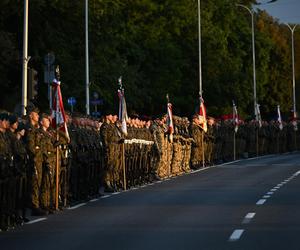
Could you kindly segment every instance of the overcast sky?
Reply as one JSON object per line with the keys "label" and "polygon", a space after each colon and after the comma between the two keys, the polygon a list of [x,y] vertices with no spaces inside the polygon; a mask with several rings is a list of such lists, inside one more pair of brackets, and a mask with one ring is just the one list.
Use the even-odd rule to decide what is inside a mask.
{"label": "overcast sky", "polygon": [[287,23],[285,22],[291,23],[295,23],[300,24],[300,0],[278,0],[272,3],[267,4],[263,4],[268,2],[268,0],[261,0],[257,2],[263,3],[258,7],[267,11],[270,15],[279,19],[281,23]]}

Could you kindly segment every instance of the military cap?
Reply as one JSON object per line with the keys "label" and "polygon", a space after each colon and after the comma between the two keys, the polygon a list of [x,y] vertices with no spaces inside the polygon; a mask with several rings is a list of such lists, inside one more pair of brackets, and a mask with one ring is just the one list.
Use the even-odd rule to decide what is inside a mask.
{"label": "military cap", "polygon": [[39,113],[39,110],[36,106],[32,105],[28,105],[26,108],[27,113],[29,114],[33,112]]}
{"label": "military cap", "polygon": [[39,117],[41,121],[43,118],[50,119],[50,115],[46,113],[42,113]]}
{"label": "military cap", "polygon": [[1,121],[5,120],[9,120],[9,116],[8,113],[4,112],[3,112],[1,113],[0,114],[0,119]]}
{"label": "military cap", "polygon": [[18,120],[17,116],[12,114],[10,115],[9,115],[8,119],[11,125],[12,124],[13,124],[17,122]]}
{"label": "military cap", "polygon": [[26,129],[26,125],[24,123],[20,122],[18,125],[18,129],[17,127],[16,132],[18,132],[24,129]]}

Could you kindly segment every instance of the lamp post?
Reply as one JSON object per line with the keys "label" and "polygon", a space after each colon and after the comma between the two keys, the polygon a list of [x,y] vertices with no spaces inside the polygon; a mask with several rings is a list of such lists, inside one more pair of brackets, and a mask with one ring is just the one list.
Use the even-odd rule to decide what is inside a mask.
{"label": "lamp post", "polygon": [[28,62],[30,58],[28,56],[28,1],[30,0],[25,0],[24,3],[24,21],[23,40],[23,60],[22,83],[22,98],[21,111],[22,115],[25,115],[26,114],[26,110],[25,109],[27,105],[27,68]]}
{"label": "lamp post", "polygon": [[86,85],[85,83],[86,91],[86,114],[89,115],[90,113],[90,109],[89,92],[89,84],[90,86],[89,79],[89,52],[88,35],[88,0],[85,0],[85,36],[86,54]]}
{"label": "lamp post", "polygon": [[293,113],[294,117],[292,118],[296,118],[296,102],[295,85],[295,64],[294,47],[294,32],[297,26],[297,24],[292,27],[287,22],[286,24],[291,31],[292,49],[292,78],[293,86]]}
{"label": "lamp post", "polygon": [[257,107],[257,103],[256,86],[256,73],[255,56],[255,42],[254,25],[254,11],[252,10],[248,7],[244,5],[240,4],[236,4],[236,6],[244,8],[251,14],[252,26],[252,48],[253,66],[253,90],[254,108],[254,112],[256,121],[258,119],[257,114],[256,105]]}
{"label": "lamp post", "polygon": [[200,0],[198,0],[198,35],[199,51],[199,96],[202,100],[202,66],[201,53],[202,55],[201,48],[201,5]]}

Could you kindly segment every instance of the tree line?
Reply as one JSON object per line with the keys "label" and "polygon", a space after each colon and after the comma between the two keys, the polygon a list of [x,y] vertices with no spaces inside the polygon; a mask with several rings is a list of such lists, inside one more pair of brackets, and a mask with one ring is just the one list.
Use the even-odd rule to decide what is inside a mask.
{"label": "tree line", "polygon": [[[116,113],[118,104],[117,89],[117,78],[122,75],[129,114],[134,113],[155,116],[165,113],[167,92],[173,105],[175,114],[187,116],[193,114],[198,103],[199,81],[198,48],[198,0],[89,0],[89,20],[90,92],[97,92],[104,101],[101,111],[105,113]],[[231,112],[233,99],[237,105],[240,112],[245,119],[253,114],[253,86],[251,32],[251,16],[246,10],[236,7],[237,2],[251,7],[255,0],[216,0],[201,2],[203,95],[209,114],[215,116]],[[61,0],[29,0],[29,43],[28,54],[32,57],[28,66],[37,69],[39,78],[39,93],[36,101],[43,110],[48,109],[47,88],[43,81],[44,57],[48,52],[53,52],[61,69],[62,91],[64,98],[72,96],[77,98],[76,111],[85,112],[85,1]],[[276,111],[276,105],[280,103],[282,112],[289,116],[292,106],[292,77],[291,36],[290,31],[286,26],[263,11],[256,10],[255,19],[256,70],[257,78],[257,96],[263,117],[272,118]],[[14,110],[21,100],[23,29],[24,0],[1,0],[0,5],[0,74],[1,78],[0,107],[9,110]],[[300,64],[297,59],[300,55],[300,32],[295,31],[296,83],[299,78]],[[300,98],[297,90],[297,101]]]}

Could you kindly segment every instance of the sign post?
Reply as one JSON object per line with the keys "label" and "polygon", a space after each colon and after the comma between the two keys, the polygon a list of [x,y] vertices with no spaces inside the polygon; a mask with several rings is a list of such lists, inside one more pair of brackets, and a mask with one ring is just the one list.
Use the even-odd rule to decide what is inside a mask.
{"label": "sign post", "polygon": [[75,97],[69,97],[67,101],[69,103],[67,104],[71,106],[71,113],[73,113],[73,107],[75,106],[76,102],[76,101]]}

